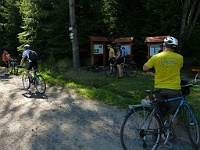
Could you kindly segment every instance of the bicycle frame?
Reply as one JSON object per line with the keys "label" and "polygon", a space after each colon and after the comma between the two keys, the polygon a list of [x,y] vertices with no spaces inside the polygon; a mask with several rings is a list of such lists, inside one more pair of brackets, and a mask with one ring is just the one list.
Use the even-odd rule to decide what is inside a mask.
{"label": "bicycle frame", "polygon": [[[181,107],[185,106],[189,108],[189,110],[191,110],[191,108],[189,104],[187,103],[185,98],[184,95],[180,95],[180,96],[172,98],[167,99],[160,103],[164,103],[171,102],[176,100],[181,99],[179,104],[176,110],[176,111],[171,119],[168,124],[165,124],[165,120],[163,116],[162,117],[160,109],[158,109],[158,104],[156,103],[152,103],[153,110],[152,111],[150,114],[151,115],[158,115],[160,119],[162,128],[161,131],[162,132],[166,129],[170,129],[170,128],[176,117],[177,117]],[[167,136],[164,142],[164,146],[165,145],[169,147],[172,147],[172,144],[168,143],[168,146],[167,144],[169,136],[169,132],[168,134],[169,131],[167,131]],[[190,111],[189,111],[190,114],[193,119],[195,120],[194,117],[195,119],[194,114]],[[197,122],[193,122],[196,124],[197,124]]]}
{"label": "bicycle frame", "polygon": [[182,95],[179,96],[174,98],[171,98],[164,100],[164,104],[165,103],[173,101],[180,99],[181,99],[181,100],[178,107],[177,107],[176,111],[173,116],[168,125],[166,126],[167,128],[170,127],[173,122],[177,116],[180,109],[183,105],[184,103],[185,105],[185,97]]}

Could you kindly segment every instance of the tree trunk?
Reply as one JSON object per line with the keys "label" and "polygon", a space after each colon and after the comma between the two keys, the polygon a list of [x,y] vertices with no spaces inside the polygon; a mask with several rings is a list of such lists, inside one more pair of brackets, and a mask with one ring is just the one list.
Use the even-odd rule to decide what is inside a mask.
{"label": "tree trunk", "polygon": [[73,69],[75,70],[79,70],[80,68],[79,53],[78,42],[77,31],[76,22],[75,7],[75,0],[69,0],[69,8],[70,20],[70,24],[72,28],[73,37],[72,42],[73,59]]}
{"label": "tree trunk", "polygon": [[188,32],[187,40],[188,39],[189,39],[193,31],[197,21],[200,14],[200,0],[197,5],[196,13],[195,14],[193,22]]}
{"label": "tree trunk", "polygon": [[188,6],[190,5],[190,1],[189,0],[185,0],[184,3],[183,8],[183,12],[181,24],[180,35],[181,37],[183,34],[185,29],[186,21],[187,19],[185,18],[187,18],[188,10]]}
{"label": "tree trunk", "polygon": [[[194,29],[198,18],[200,14],[200,1],[198,0],[194,0],[191,7],[190,4],[191,6],[190,0],[185,0],[184,3],[182,19],[180,33],[179,45],[178,49],[178,53],[182,53],[181,52],[187,39],[189,39]],[[190,12],[189,10],[190,8]]]}

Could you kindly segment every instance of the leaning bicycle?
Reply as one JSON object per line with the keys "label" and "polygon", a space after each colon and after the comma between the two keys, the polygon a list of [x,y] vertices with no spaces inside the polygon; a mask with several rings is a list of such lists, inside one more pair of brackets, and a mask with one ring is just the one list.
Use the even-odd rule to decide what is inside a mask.
{"label": "leaning bicycle", "polygon": [[[133,60],[132,62],[128,64],[126,63],[124,63],[122,64],[123,74],[128,76],[129,77],[133,77],[137,76],[138,72],[138,68],[135,62]],[[104,69],[105,73],[106,76],[109,77],[116,77],[117,75],[118,70],[117,67],[117,66],[116,63],[112,64],[108,66]]]}
{"label": "leaning bicycle", "polygon": [[163,103],[172,102],[170,101],[180,100],[180,103],[172,119],[168,121],[169,120],[161,115],[161,111],[159,110],[157,101],[153,95],[155,94],[153,90],[146,90],[146,93],[149,93],[151,95],[149,100],[143,101],[142,100],[142,104],[134,105],[129,106],[130,110],[127,115],[126,115],[122,124],[120,132],[120,136],[121,142],[123,149],[128,150],[135,150],[143,148],[147,149],[156,150],[162,138],[164,141],[164,145],[170,148],[172,147],[172,143],[170,141],[173,137],[174,130],[171,126],[174,120],[177,116],[181,109],[183,113],[184,119],[184,123],[186,127],[188,136],[190,141],[195,149],[199,149],[200,138],[199,125],[190,104],[186,102],[185,94],[187,96],[190,92],[190,87],[194,86],[191,84],[186,85],[182,86],[182,94],[179,96],[174,98],[170,98],[163,101]]}
{"label": "leaning bicycle", "polygon": [[32,72],[30,73],[31,75],[31,77],[28,76],[27,73],[24,73],[22,76],[22,81],[24,89],[27,90],[30,88],[31,84],[34,85],[35,89],[36,87],[37,92],[41,94],[45,93],[46,89],[46,85],[45,80],[41,74],[37,74],[37,70],[38,72],[37,68],[34,68]]}

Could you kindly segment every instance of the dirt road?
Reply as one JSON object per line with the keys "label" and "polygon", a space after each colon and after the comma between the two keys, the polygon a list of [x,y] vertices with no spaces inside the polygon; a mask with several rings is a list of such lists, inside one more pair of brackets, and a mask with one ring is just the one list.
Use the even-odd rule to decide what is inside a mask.
{"label": "dirt road", "polygon": [[[92,101],[88,99],[84,99],[73,93],[72,88],[54,87],[47,87],[47,92],[43,95],[37,94],[34,88],[29,89],[32,91],[26,91],[22,89],[21,81],[21,77],[12,75],[8,78],[6,78],[0,73],[0,142],[0,150],[122,150],[119,137],[119,133],[121,124],[126,111]],[[185,135],[185,131],[179,128],[178,131],[176,145],[175,143],[171,149],[182,150],[188,150],[192,149],[189,141],[187,135]],[[161,144],[160,149],[168,149]]]}

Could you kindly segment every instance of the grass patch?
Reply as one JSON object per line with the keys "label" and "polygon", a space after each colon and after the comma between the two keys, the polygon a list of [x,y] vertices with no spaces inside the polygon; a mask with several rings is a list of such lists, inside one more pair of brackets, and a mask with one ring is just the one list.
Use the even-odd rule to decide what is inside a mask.
{"label": "grass patch", "polygon": [[[146,73],[141,70],[137,77],[132,78],[126,77],[122,79],[109,78],[105,76],[104,72],[93,72],[89,71],[85,68],[81,68],[79,71],[75,71],[69,68],[64,71],[58,71],[52,70],[47,67],[43,67],[42,71],[45,78],[50,85],[61,85],[73,87],[75,88],[75,92],[84,97],[87,98],[110,105],[115,106],[119,108],[128,108],[127,106],[130,104],[137,104],[146,96],[145,89],[153,89],[154,79],[154,74],[150,72]],[[200,104],[199,100],[200,94],[200,87],[191,88],[191,94],[186,97],[188,102],[192,105],[197,116],[198,121],[200,117],[200,108],[199,110]],[[67,68],[66,66],[61,68]],[[182,115],[181,117],[182,121]]]}

